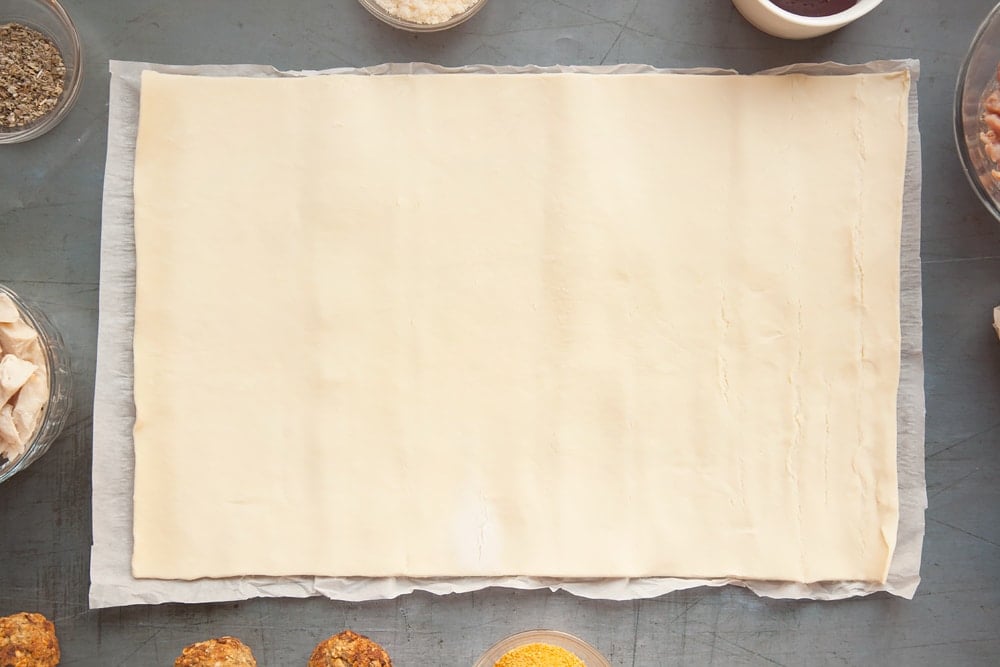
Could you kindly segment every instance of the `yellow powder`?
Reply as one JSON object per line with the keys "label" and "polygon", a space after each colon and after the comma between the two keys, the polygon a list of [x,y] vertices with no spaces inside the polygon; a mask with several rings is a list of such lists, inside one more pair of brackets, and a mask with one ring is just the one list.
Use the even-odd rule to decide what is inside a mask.
{"label": "yellow powder", "polygon": [[542,643],[532,643],[507,651],[493,667],[586,667],[584,662],[571,652],[560,647]]}

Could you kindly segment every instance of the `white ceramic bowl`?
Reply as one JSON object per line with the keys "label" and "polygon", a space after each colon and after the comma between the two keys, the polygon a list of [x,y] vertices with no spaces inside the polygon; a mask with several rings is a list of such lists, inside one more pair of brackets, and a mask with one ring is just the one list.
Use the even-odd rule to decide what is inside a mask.
{"label": "white ceramic bowl", "polygon": [[773,36],[790,39],[807,39],[832,32],[865,15],[881,4],[882,0],[859,0],[853,7],[833,15],[820,17],[810,17],[798,15],[779,8],[769,0],[732,0],[735,7],[749,22],[762,31]]}

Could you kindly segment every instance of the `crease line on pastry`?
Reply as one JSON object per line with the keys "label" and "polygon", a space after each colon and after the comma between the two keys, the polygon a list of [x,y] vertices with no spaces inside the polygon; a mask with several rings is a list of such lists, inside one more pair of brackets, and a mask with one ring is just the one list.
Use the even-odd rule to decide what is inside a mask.
{"label": "crease line on pastry", "polygon": [[829,510],[830,504],[829,461],[829,457],[832,437],[831,427],[830,412],[832,401],[832,386],[829,379],[824,379],[824,384],[826,395],[826,404],[824,412],[824,427],[825,431],[824,442],[823,462],[824,486],[824,506]]}
{"label": "crease line on pastry", "polygon": [[[852,221],[851,235],[852,255],[854,266],[854,288],[855,306],[857,315],[858,359],[858,372],[856,398],[856,440],[851,462],[852,471],[857,478],[859,490],[858,500],[864,508],[866,501],[866,474],[859,468],[858,461],[865,447],[863,420],[864,406],[865,372],[867,361],[865,338],[865,312],[866,308],[864,262],[864,236],[863,227],[865,215],[863,194],[865,187],[863,176],[863,165],[866,155],[866,148],[862,123],[863,98],[859,89],[865,85],[865,79],[861,76],[857,81],[853,98],[857,109],[855,116],[854,136],[860,160],[855,173],[855,195],[860,201],[857,215]],[[865,558],[868,548],[863,526],[859,522],[857,534],[860,561]]]}
{"label": "crease line on pastry", "polygon": [[[800,568],[803,581],[806,581],[807,566],[803,531],[802,484],[801,476],[798,469],[802,463],[802,446],[803,430],[801,377],[803,365],[803,305],[800,299],[796,301],[796,356],[793,374],[793,439],[792,446],[789,450],[786,465],[795,480],[796,496],[795,510],[796,514],[797,535],[799,547]],[[798,465],[793,470],[793,459],[796,455],[798,459]]]}
{"label": "crease line on pastry", "polygon": [[718,379],[720,388],[722,392],[722,397],[727,409],[730,407],[730,385],[728,372],[727,345],[727,341],[731,331],[732,324],[728,314],[726,294],[723,286],[721,293],[720,302],[720,319],[722,323],[722,340],[717,353],[717,357]]}
{"label": "crease line on pastry", "polygon": [[489,522],[489,505],[486,496],[481,489],[480,495],[481,519],[478,532],[478,541],[477,560],[479,567],[483,567],[483,561],[486,538],[486,533]]}

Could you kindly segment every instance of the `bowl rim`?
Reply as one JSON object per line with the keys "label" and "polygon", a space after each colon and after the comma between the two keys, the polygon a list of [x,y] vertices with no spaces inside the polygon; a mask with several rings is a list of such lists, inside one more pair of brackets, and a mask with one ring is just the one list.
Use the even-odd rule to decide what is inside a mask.
{"label": "bowl rim", "polygon": [[[46,133],[58,125],[74,106],[78,98],[84,76],[84,59],[82,45],[78,29],[72,19],[58,0],[26,0],[33,4],[44,7],[53,14],[58,21],[63,24],[70,36],[70,45],[76,66],[71,70],[67,69],[67,78],[63,92],[54,111],[42,116],[19,130],[0,131],[0,145],[21,143],[38,137]],[[45,31],[35,24],[27,26],[44,33]],[[54,41],[50,34],[45,35]],[[0,24],[4,21],[0,17]]]}
{"label": "bowl rim", "polygon": [[548,643],[586,654],[578,657],[586,663],[587,667],[610,667],[610,663],[604,655],[593,646],[579,637],[567,632],[558,630],[540,628],[522,631],[507,636],[494,643],[479,656],[473,667],[492,667],[499,658],[507,652],[520,646],[535,643]]}
{"label": "bowl rim", "polygon": [[477,0],[467,9],[439,23],[427,24],[406,20],[392,14],[386,10],[375,0],[358,0],[360,4],[374,16],[385,23],[395,28],[406,31],[418,33],[439,32],[456,26],[470,19],[481,10],[488,0]]}
{"label": "bowl rim", "polygon": [[982,40],[986,31],[1000,12],[1000,3],[997,3],[980,24],[975,33],[960,66],[956,79],[953,109],[953,135],[956,147],[965,176],[975,194],[996,220],[1000,221],[1000,203],[996,202],[982,184],[976,177],[976,170],[973,165],[968,144],[965,140],[965,132],[963,114],[963,100],[966,88],[966,80],[972,55]]}

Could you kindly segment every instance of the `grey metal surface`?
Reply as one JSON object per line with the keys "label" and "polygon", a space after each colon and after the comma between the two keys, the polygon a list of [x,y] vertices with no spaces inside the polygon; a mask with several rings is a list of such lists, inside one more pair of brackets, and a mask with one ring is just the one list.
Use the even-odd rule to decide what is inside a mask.
{"label": "grey metal surface", "polygon": [[[867,17],[835,34],[804,42],[784,42],[756,32],[723,0],[493,0],[473,21],[449,33],[417,36],[392,30],[371,18],[355,0],[299,0],[292,2],[173,0],[66,0],[65,5],[81,31],[88,71],[78,106],[55,131],[28,144],[0,147],[0,281],[41,305],[65,335],[76,371],[75,408],[65,433],[44,458],[0,488],[0,614],[36,610],[56,620],[66,666],[171,665],[182,645],[228,632],[250,643],[263,666],[304,665],[315,642],[347,626],[385,643],[399,665],[467,666],[492,642],[514,631],[546,625],[584,636],[609,656],[613,665],[751,665],[1000,664],[1000,346],[989,325],[991,310],[1000,300],[1000,227],[979,205],[960,172],[950,129],[954,77],[974,30],[993,4],[990,0],[889,0]],[[718,66],[748,72],[798,61],[852,61],[919,57],[924,176],[923,227],[924,328],[926,357],[928,518],[922,584],[913,602],[882,595],[835,603],[768,601],[737,588],[699,589],[645,601],[620,603],[581,600],[565,594],[496,590],[442,597],[419,593],[391,601],[351,604],[323,600],[255,600],[237,604],[144,606],[100,611],[87,611],[90,528],[90,446],[96,341],[101,190],[107,123],[107,59],[114,58],[186,64],[256,62],[284,68],[313,68],[418,60],[445,64],[580,64],[642,62],[660,66]]]}

